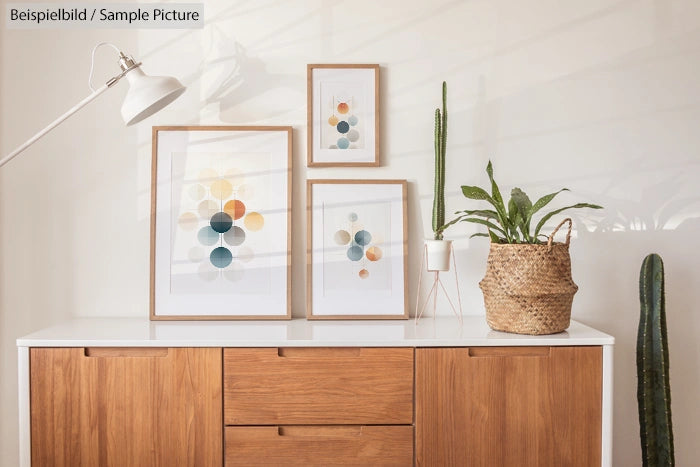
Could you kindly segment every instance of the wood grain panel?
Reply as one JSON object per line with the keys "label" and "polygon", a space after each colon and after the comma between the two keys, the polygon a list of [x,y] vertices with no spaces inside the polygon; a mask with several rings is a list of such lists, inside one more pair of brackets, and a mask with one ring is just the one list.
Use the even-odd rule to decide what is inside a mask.
{"label": "wood grain panel", "polygon": [[211,466],[222,465],[222,437],[221,348],[170,348],[165,354],[146,348],[147,356],[138,356],[112,349],[108,352],[89,352],[94,356],[86,356],[85,348],[31,348],[30,353],[32,462],[33,466]]}
{"label": "wood grain panel", "polygon": [[280,349],[274,348],[237,348],[224,350],[224,421],[228,425],[345,424],[411,424],[413,419],[413,348],[333,348]]}
{"label": "wood grain panel", "polygon": [[509,348],[470,349],[466,348],[429,348],[416,350],[416,464],[422,466],[514,466],[523,467],[600,466],[601,442],[602,347],[519,348],[508,355]]}
{"label": "wood grain panel", "polygon": [[273,427],[225,427],[225,466],[250,466],[254,465],[277,466],[299,465],[308,466],[350,465],[361,466],[410,466],[413,462],[413,426],[293,426]]}

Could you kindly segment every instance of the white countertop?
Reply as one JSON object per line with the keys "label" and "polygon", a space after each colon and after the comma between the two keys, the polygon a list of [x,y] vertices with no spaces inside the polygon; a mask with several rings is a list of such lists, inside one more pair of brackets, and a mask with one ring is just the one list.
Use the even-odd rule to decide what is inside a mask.
{"label": "white countertop", "polygon": [[486,323],[484,316],[465,316],[461,327],[456,317],[423,318],[415,325],[413,319],[402,321],[378,321],[358,320],[336,321],[308,321],[302,318],[286,321],[151,321],[146,318],[96,318],[78,319],[40,330],[17,339],[18,347],[206,347],[320,347],[329,346],[407,347],[464,346],[536,346],[613,345],[613,337],[573,320],[568,330],[557,334],[541,336],[532,336],[504,333],[491,330]]}

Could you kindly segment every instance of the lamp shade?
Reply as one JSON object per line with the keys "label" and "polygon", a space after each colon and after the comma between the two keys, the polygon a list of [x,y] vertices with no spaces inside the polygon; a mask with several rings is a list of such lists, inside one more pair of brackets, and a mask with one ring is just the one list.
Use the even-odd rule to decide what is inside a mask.
{"label": "lamp shade", "polygon": [[148,76],[138,67],[126,73],[126,77],[130,86],[121,108],[122,116],[127,126],[137,123],[162,109],[182,94],[187,89],[176,78],[160,76]]}

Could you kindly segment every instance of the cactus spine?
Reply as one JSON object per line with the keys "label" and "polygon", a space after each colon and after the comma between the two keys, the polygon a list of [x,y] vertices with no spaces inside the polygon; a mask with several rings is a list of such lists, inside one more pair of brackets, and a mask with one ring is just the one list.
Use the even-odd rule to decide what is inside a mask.
{"label": "cactus spine", "polygon": [[669,377],[669,359],[665,309],[663,262],[658,254],[650,254],[644,259],[640,273],[640,318],[638,331],[637,352],[638,399],[641,442],[644,466],[671,466],[675,465],[673,442]]}
{"label": "cactus spine", "polygon": [[434,128],[435,132],[434,138],[435,142],[435,168],[434,191],[434,197],[432,219],[432,227],[437,241],[443,239],[443,231],[445,227],[445,202],[444,195],[445,173],[445,161],[447,130],[447,119],[446,96],[447,93],[446,82],[442,82],[442,111],[437,107],[435,111],[435,124]]}

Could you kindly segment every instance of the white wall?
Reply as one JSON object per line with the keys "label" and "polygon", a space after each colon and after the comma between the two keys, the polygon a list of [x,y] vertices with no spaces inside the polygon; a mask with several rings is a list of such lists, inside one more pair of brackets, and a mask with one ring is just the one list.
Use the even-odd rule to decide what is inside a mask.
{"label": "white wall", "polygon": [[[700,416],[697,398],[700,375],[698,237],[700,233],[700,72],[700,3],[695,0],[472,0],[240,1],[206,0],[207,27],[200,31],[126,30],[10,30],[0,29],[0,154],[5,154],[85,95],[91,45],[106,39],[143,59],[145,71],[179,76],[190,89],[180,100],[138,127],[124,128],[117,113],[126,85],[119,85],[0,171],[0,428],[0,464],[10,466],[17,463],[16,337],[76,316],[148,316],[150,126],[162,124],[294,124],[293,315],[304,315],[304,180],[308,178],[407,178],[410,183],[410,301],[414,305],[422,237],[428,233],[432,192],[432,114],[440,99],[440,82],[445,79],[449,85],[448,212],[469,207],[459,192],[460,184],[484,184],[486,159],[493,159],[497,178],[507,191],[516,184],[535,196],[565,186],[573,189],[558,202],[592,201],[607,207],[601,214],[580,212],[572,247],[573,275],[580,288],[574,303],[573,317],[616,336],[614,465],[640,465],[634,352],[638,311],[637,275],[643,256],[655,250],[664,257],[667,270],[667,300],[677,464],[692,465],[700,455],[693,424]],[[381,63],[381,169],[306,169],[306,63]],[[483,240],[465,240],[475,229],[462,224],[448,233],[457,243],[461,290],[470,314],[484,313],[477,282],[483,275],[488,246]],[[103,79],[115,72],[110,49],[101,51],[96,74]]]}

